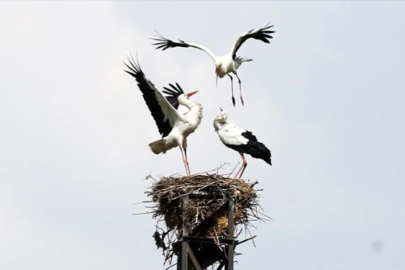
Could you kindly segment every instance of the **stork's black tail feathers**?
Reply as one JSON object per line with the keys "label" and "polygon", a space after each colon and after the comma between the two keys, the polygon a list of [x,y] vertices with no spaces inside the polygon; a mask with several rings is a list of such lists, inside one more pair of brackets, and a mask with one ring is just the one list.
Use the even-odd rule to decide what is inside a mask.
{"label": "stork's black tail feathers", "polygon": [[247,144],[244,148],[241,152],[251,155],[254,158],[261,159],[263,160],[270,165],[272,165],[271,158],[271,152],[263,143],[259,142],[255,136],[249,131],[247,131],[241,134],[241,135],[249,140]]}

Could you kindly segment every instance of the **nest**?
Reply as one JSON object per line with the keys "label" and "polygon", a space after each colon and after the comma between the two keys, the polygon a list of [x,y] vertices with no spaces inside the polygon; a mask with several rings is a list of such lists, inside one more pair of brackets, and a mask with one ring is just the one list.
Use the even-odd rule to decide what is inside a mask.
{"label": "nest", "polygon": [[[252,221],[265,220],[265,215],[258,211],[258,191],[254,188],[257,182],[250,183],[243,180],[230,178],[215,174],[216,175],[196,175],[180,177],[162,177],[159,181],[155,181],[146,193],[152,200],[151,212],[158,222],[154,236],[158,248],[162,248],[166,263],[174,254],[179,255],[182,234],[184,226],[188,236],[209,238],[213,240],[213,244],[190,243],[190,247],[200,263],[203,269],[220,261],[224,254],[221,239],[229,239],[228,230],[229,200],[233,200],[233,216],[236,233],[241,225],[248,231]],[[164,222],[166,229],[162,229],[158,224]],[[231,236],[235,238],[242,232],[242,228],[237,235]],[[183,212],[185,217],[183,221]]]}

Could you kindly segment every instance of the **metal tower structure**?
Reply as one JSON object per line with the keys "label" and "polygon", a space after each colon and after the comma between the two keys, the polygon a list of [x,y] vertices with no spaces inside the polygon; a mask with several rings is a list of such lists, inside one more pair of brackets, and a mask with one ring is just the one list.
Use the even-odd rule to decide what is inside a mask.
{"label": "metal tower structure", "polygon": [[[178,242],[181,246],[178,255],[177,270],[202,270],[215,263],[220,262],[217,270],[222,270],[225,266],[225,270],[234,270],[234,253],[235,247],[238,243],[238,241],[234,239],[235,228],[234,219],[234,212],[233,210],[235,201],[232,195],[228,195],[227,199],[221,207],[217,211],[209,213],[204,221],[203,221],[192,231],[194,232],[212,222],[212,217],[214,217],[215,213],[222,211],[228,211],[228,235],[227,239],[220,239],[219,241],[225,245],[225,252],[220,249],[213,239],[206,237],[197,237],[189,236],[186,221],[186,211],[188,204],[189,196],[194,196],[192,194],[182,197],[182,223],[183,221],[182,236]],[[211,254],[215,254],[215,259],[207,260],[204,255],[204,252],[208,252]],[[199,257],[194,254],[197,248]]]}

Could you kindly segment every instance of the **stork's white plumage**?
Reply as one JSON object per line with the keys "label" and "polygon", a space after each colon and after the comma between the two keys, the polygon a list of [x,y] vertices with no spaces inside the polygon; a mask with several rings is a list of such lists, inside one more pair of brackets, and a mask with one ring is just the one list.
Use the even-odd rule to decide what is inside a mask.
{"label": "stork's white plumage", "polygon": [[236,74],[239,84],[241,105],[244,105],[244,101],[242,96],[241,81],[238,75],[237,71],[243,62],[247,62],[254,61],[250,58],[237,56],[236,53],[245,41],[251,38],[263,41],[265,43],[270,43],[269,39],[274,38],[270,35],[276,32],[269,29],[274,25],[266,25],[266,26],[256,31],[253,29],[240,35],[233,45],[230,51],[226,55],[220,56],[215,55],[210,49],[202,45],[192,42],[187,42],[180,40],[177,42],[165,38],[158,33],[157,38],[152,39],[158,42],[153,44],[159,49],[165,50],[169,48],[180,47],[186,48],[189,47],[195,48],[206,52],[215,62],[215,69],[216,79],[218,82],[218,77],[222,78],[226,75],[228,75],[231,81],[232,102],[235,107],[235,100],[233,90],[233,78],[230,73]]}
{"label": "stork's white plumage", "polygon": [[[169,84],[170,88],[164,87],[163,93],[167,94],[165,97],[156,89],[154,85],[144,74],[139,64],[132,59],[128,59],[131,66],[125,65],[130,69],[125,71],[135,78],[138,83],[138,86],[149,109],[155,121],[162,138],[149,144],[150,149],[156,154],[164,153],[173,148],[179,146],[187,174],[191,175],[187,155],[187,137],[196,130],[201,122],[202,116],[202,105],[188,98],[198,92],[198,91],[185,94],[177,82],[176,85]],[[179,107],[181,107],[181,111],[178,111]]]}
{"label": "stork's white plumage", "polygon": [[243,164],[236,174],[234,178],[237,178],[239,173],[239,178],[241,178],[247,164],[244,154],[248,154],[257,159],[261,159],[270,165],[272,165],[271,160],[271,153],[269,149],[262,143],[258,141],[256,137],[251,132],[244,129],[228,121],[228,116],[227,112],[221,109],[221,114],[217,116],[214,120],[214,128],[223,144],[228,147],[238,152],[243,160]]}

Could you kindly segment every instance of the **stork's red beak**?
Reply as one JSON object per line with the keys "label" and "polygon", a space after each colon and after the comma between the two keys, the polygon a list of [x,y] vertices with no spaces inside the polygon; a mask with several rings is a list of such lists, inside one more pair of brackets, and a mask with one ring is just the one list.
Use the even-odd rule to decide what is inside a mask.
{"label": "stork's red beak", "polygon": [[200,91],[197,91],[199,90],[185,94],[189,97],[190,97]]}

